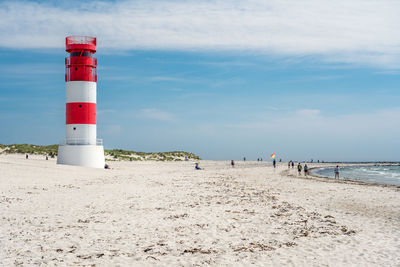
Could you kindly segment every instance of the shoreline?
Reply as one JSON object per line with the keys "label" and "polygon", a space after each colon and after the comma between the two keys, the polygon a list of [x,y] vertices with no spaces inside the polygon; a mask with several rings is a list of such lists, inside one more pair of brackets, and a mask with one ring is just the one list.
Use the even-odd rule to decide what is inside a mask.
{"label": "shoreline", "polygon": [[[361,181],[345,180],[336,180],[332,178],[330,178],[326,176],[320,176],[311,174],[311,173],[305,177],[303,173],[301,176],[299,176],[295,174],[291,174],[288,170],[284,170],[281,172],[281,176],[285,176],[300,179],[307,180],[311,180],[328,183],[349,184],[361,185],[366,186],[371,186],[382,187],[399,189],[400,192],[400,185],[386,184],[374,183],[370,183]],[[310,169],[308,170],[322,168],[324,167],[310,167]],[[327,168],[332,167],[331,165]]]}
{"label": "shoreline", "polygon": [[[328,165],[329,166],[319,167],[321,166],[315,167],[310,167],[309,170],[309,174],[308,176],[313,178],[314,179],[324,179],[320,181],[331,182],[336,182],[341,183],[339,182],[364,185],[373,186],[389,187],[398,188],[400,189],[400,185],[388,184],[381,183],[375,182],[371,182],[357,181],[350,179],[345,179],[339,180],[326,176],[313,174],[310,172],[314,169],[327,168],[332,168],[336,166],[332,165],[332,166]],[[400,164],[385,164],[379,165],[372,163],[368,163],[364,164],[342,164],[341,167],[354,167],[373,166],[400,166]],[[358,178],[356,179],[360,179],[362,178]]]}

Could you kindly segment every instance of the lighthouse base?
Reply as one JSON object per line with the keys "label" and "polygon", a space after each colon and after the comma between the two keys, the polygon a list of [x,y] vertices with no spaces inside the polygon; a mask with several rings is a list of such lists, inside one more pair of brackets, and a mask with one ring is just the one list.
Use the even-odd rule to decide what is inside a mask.
{"label": "lighthouse base", "polygon": [[88,167],[97,168],[104,168],[105,162],[104,154],[104,150],[103,146],[91,145],[59,145],[58,151],[57,164],[71,165]]}

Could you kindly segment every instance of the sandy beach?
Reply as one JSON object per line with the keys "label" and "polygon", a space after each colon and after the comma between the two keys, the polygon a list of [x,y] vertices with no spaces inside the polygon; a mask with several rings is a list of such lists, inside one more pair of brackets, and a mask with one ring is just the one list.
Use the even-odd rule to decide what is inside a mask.
{"label": "sandy beach", "polygon": [[243,266],[247,265],[264,266],[400,266],[400,189],[395,187],[373,186],[351,183],[339,183],[313,178],[298,178],[294,168],[288,171],[286,163],[278,164],[276,170],[267,162],[238,162],[233,169],[228,162],[201,161],[200,166],[205,170],[195,171],[193,162],[110,162],[111,170],[56,165],[54,158],[47,161],[41,156],[32,156],[27,161],[23,155],[0,155],[0,266],[7,266],[178,266]]}

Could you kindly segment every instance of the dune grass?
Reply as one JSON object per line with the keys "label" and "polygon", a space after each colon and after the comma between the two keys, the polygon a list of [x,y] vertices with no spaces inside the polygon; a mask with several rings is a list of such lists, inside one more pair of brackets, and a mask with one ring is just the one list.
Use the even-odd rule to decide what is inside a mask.
{"label": "dune grass", "polygon": [[[105,156],[108,156],[115,160],[131,160],[140,161],[144,160],[167,161],[177,161],[184,160],[185,158],[198,160],[201,158],[196,155],[192,153],[182,151],[160,152],[139,152],[120,149],[114,149],[110,150],[105,150]],[[14,144],[6,145],[0,144],[1,154],[13,154],[17,153],[24,154],[29,154],[48,155],[52,157],[56,156],[58,151],[58,145],[47,145],[47,146],[28,144]]]}

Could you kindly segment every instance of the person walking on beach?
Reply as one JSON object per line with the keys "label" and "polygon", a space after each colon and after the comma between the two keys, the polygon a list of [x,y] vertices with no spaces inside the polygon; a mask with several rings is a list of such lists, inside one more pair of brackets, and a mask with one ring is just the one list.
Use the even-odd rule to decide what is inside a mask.
{"label": "person walking on beach", "polygon": [[292,170],[294,167],[294,163],[295,162],[291,161]]}
{"label": "person walking on beach", "polygon": [[298,170],[298,175],[301,176],[302,167],[299,161],[297,168]]}
{"label": "person walking on beach", "polygon": [[304,174],[307,178],[308,172],[308,168],[307,164],[305,164],[304,169]]}
{"label": "person walking on beach", "polygon": [[339,166],[337,165],[334,169],[335,179],[339,179]]}
{"label": "person walking on beach", "polygon": [[26,159],[30,158],[29,157],[27,153],[26,155]]}
{"label": "person walking on beach", "polygon": [[291,163],[291,161],[289,161],[288,164],[288,169],[290,169]]}
{"label": "person walking on beach", "polygon": [[233,159],[232,161],[231,159],[231,164],[232,168],[233,168],[235,164]]}
{"label": "person walking on beach", "polygon": [[274,158],[273,163],[273,167],[276,168],[276,160]]}

